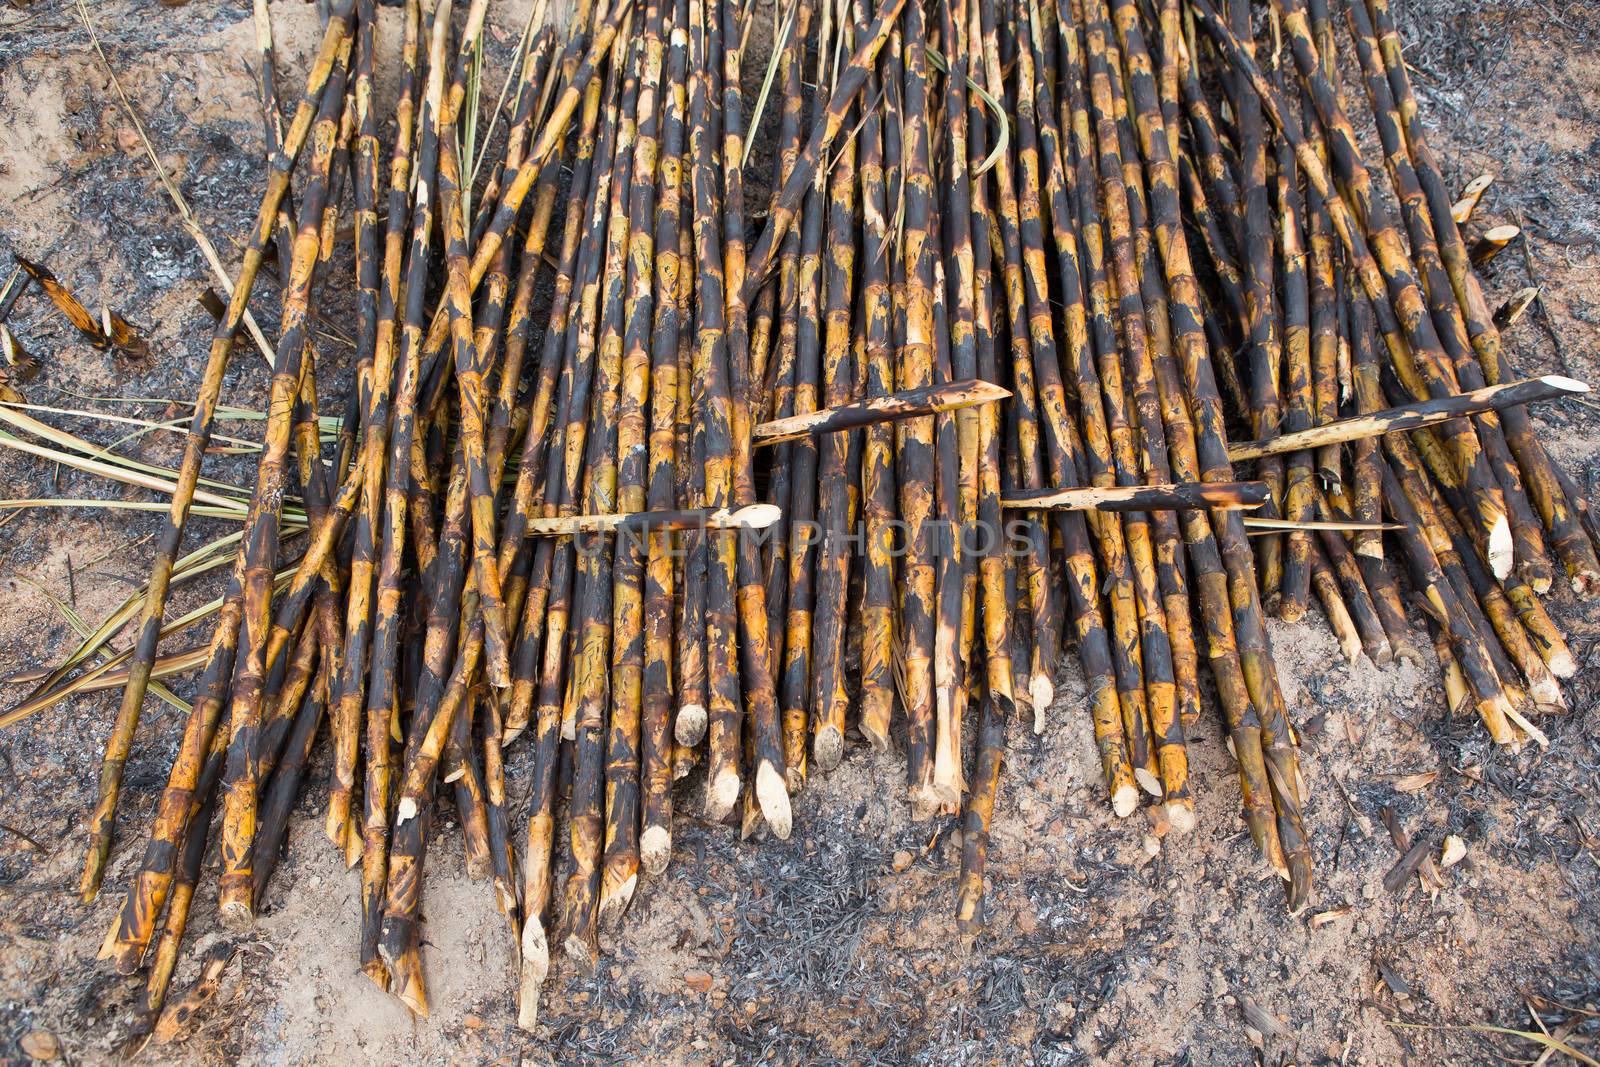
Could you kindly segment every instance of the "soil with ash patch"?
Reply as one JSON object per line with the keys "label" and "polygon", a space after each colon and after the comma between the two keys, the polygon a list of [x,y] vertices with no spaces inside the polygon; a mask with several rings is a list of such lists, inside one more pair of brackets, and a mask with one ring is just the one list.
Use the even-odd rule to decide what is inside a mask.
{"label": "soil with ash patch", "polygon": [[[1594,831],[1600,811],[1600,675],[1594,671],[1600,606],[1559,592],[1549,600],[1584,668],[1568,689],[1572,711],[1540,720],[1551,747],[1497,753],[1476,721],[1446,716],[1431,649],[1418,664],[1345,664],[1321,617],[1271,628],[1283,681],[1300,725],[1318,882],[1313,907],[1292,918],[1240,825],[1236,782],[1211,706],[1192,746],[1200,828],[1166,837],[1143,815],[1119,822],[1103,803],[1080,677],[1068,662],[1042,736],[1015,724],[996,816],[985,932],[963,939],[951,919],[960,837],[949,820],[913,824],[901,796],[902,761],[853,740],[844,766],[799,795],[792,841],[739,842],[730,829],[697,823],[697,785],[680,793],[674,865],[646,884],[591,975],[560,966],[547,987],[537,1033],[515,1029],[511,942],[486,885],[469,880],[448,808],[427,860],[424,957],[433,1015],[415,1020],[356,971],[357,878],[337,861],[318,831],[328,767],[316,764],[262,917],[184,1042],[143,1052],[145,1062],[664,1062],[1365,1064],[1530,1061],[1543,1050],[1527,1040],[1466,1030],[1474,1022],[1530,1030],[1529,997],[1592,1010],[1600,1001],[1600,875]],[[166,200],[71,3],[42,1],[0,9],[0,272],[19,254],[45,262],[94,309],[109,302],[147,336],[156,354],[142,364],[90,349],[34,292],[22,297],[8,322],[43,370],[24,390],[32,404],[178,417],[203,365],[210,321],[196,299],[211,280]],[[1600,380],[1600,6],[1590,2],[1457,4],[1396,3],[1435,147],[1456,186],[1485,169],[1497,175],[1472,226],[1518,220],[1526,236],[1486,271],[1491,304],[1535,283],[1542,297],[1508,337],[1522,370]],[[80,697],[0,736],[0,1062],[24,1059],[24,1039],[47,1030],[75,1063],[116,1063],[143,1042],[136,987],[93,958],[137,858],[182,723],[178,712],[152,699],[131,758],[106,894],[87,908],[75,900],[84,825],[117,695]],[[254,210],[263,170],[249,4],[200,0],[175,10],[110,0],[91,6],[108,55],[168,169],[229,262]],[[0,513],[0,675],[55,664],[77,640],[60,603],[94,624],[144,577],[160,520],[154,514],[82,507]],[[1432,898],[1413,880],[1396,896],[1381,887],[1398,854],[1379,816],[1387,804],[1410,834],[1461,836],[1468,853]],[[3,496],[149,500],[149,496],[0,448]],[[1588,487],[1600,473],[1600,416],[1592,403],[1570,403],[1537,411],[1550,450]],[[315,5],[282,0],[272,6],[284,87],[295,84],[317,36]],[[201,949],[222,936],[210,888],[201,890],[175,989],[193,981]],[[491,81],[496,88],[531,3],[507,0],[491,16]],[[261,359],[242,348],[227,376],[223,400],[258,411],[267,379]],[[336,303],[321,322],[327,365],[348,373],[347,317]],[[150,463],[175,464],[178,437],[152,432],[133,446]],[[103,421],[46,415],[105,445],[132,429]],[[529,754],[519,745],[507,757],[515,811],[525,795]],[[208,474],[248,485],[241,461],[219,455]],[[173,597],[183,611],[216,594],[202,582]],[[398,9],[383,8],[385,56],[397,46]],[[198,519],[189,544],[228,532],[221,520]],[[1436,771],[1420,792],[1397,791],[1397,778]],[[756,92],[765,41],[744,66]],[[265,291],[255,306],[269,322],[277,310]],[[250,438],[260,424],[233,422],[227,432]],[[751,204],[766,193],[752,169]]]}

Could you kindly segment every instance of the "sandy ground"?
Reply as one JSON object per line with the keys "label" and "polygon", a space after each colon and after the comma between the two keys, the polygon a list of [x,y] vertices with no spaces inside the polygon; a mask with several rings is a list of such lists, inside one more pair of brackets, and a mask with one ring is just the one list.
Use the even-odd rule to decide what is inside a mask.
{"label": "sandy ground", "polygon": [[[1600,811],[1600,721],[1593,668],[1600,607],[1559,592],[1550,601],[1585,669],[1569,689],[1571,712],[1542,721],[1552,746],[1513,757],[1492,750],[1477,723],[1444,715],[1436,662],[1346,665],[1320,616],[1271,629],[1284,685],[1302,729],[1318,890],[1311,910],[1291,918],[1242,831],[1234,777],[1211,710],[1191,746],[1200,828],[1161,839],[1145,815],[1118,822],[1103,803],[1076,664],[1067,663],[1042,736],[1015,727],[996,817],[986,931],[964,940],[951,919],[960,838],[949,822],[911,823],[898,786],[903,765],[854,739],[845,764],[798,797],[793,840],[738,843],[730,830],[681,817],[669,874],[643,887],[621,932],[607,937],[596,973],[556,972],[535,1034],[514,1028],[511,943],[486,886],[468,879],[453,827],[437,835],[427,863],[424,955],[433,1015],[415,1020],[356,971],[357,887],[316,831],[327,768],[316,765],[265,912],[186,1042],[138,1053],[140,1062],[290,1064],[317,1062],[727,1062],[1349,1064],[1532,1061],[1542,1050],[1530,1041],[1466,1030],[1475,1022],[1532,1030],[1531,1002],[1550,1027],[1600,1005],[1600,872],[1593,829]],[[209,329],[196,297],[209,279],[168,206],[71,5],[41,1],[0,10],[0,271],[17,252],[46,262],[93,307],[108,301],[150,338],[156,355],[140,365],[89,348],[34,294],[23,297],[8,321],[44,369],[25,391],[31,403],[116,410],[109,397],[191,397]],[[1522,368],[1600,379],[1600,56],[1594,49],[1600,6],[1491,4],[1461,15],[1401,6],[1423,102],[1452,182],[1489,170],[1498,176],[1474,225],[1520,220],[1527,236],[1487,271],[1491,304],[1532,283],[1543,297],[1509,336]],[[136,987],[94,961],[171,758],[181,718],[152,701],[127,771],[120,839],[101,900],[86,908],[75,901],[82,828],[116,695],[79,698],[0,736],[0,1061],[25,1060],[23,1038],[48,1032],[74,1063],[116,1063],[143,1045]],[[111,0],[93,7],[109,55],[168,167],[227,259],[253,208],[261,169],[248,5],[201,0],[174,10]],[[95,623],[145,574],[157,521],[150,515],[84,508],[0,515],[0,675],[54,663],[75,638],[54,597]],[[1379,817],[1387,804],[1411,834],[1460,835],[1469,850],[1437,895],[1381,888],[1397,853]],[[0,449],[3,496],[140,497],[76,473]],[[1588,486],[1600,468],[1600,418],[1591,404],[1539,411],[1551,449]],[[283,1],[272,5],[285,84],[292,84],[316,35],[313,6]],[[176,989],[192,981],[200,950],[219,937],[212,894],[202,889]],[[260,360],[242,353],[229,373],[223,399],[258,406],[266,378]],[[528,7],[509,0],[492,17],[491,37],[503,56]],[[162,434],[137,444],[150,462],[174,463],[177,438]],[[515,807],[525,791],[527,752],[515,748],[508,769]],[[86,436],[110,444],[117,427],[61,418]],[[1422,771],[1438,776],[1417,792],[1395,788]],[[195,587],[174,598],[185,609],[214,594]],[[219,461],[214,476],[244,482],[246,472]],[[193,524],[200,537],[225,530],[210,519]],[[679,811],[700,810],[691,788]]]}

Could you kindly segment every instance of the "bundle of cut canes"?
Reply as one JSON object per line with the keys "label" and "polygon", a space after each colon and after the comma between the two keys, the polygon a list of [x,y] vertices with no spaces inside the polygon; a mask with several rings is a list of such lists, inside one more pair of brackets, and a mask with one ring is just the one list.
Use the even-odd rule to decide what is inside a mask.
{"label": "bundle of cut canes", "polygon": [[[418,926],[425,845],[450,785],[472,873],[490,878],[521,963],[520,1020],[532,1026],[554,936],[579,965],[670,857],[674,782],[702,766],[706,815],[788,836],[791,793],[841,760],[851,725],[874,747],[902,746],[913,812],[962,818],[961,924],[980,923],[985,855],[1009,720],[1025,705],[1042,730],[1059,652],[1075,644],[1111,804],[1125,816],[1150,792],[1177,830],[1194,824],[1184,736],[1201,717],[1200,658],[1209,661],[1254,843],[1303,908],[1313,876],[1294,730],[1271,657],[1264,614],[1300,617],[1313,589],[1349,657],[1416,654],[1382,534],[1392,532],[1456,701],[1473,703],[1497,743],[1520,744],[1574,665],[1537,596],[1552,585],[1549,545],[1579,593],[1600,583],[1588,508],[1536,441],[1525,404],[1584,387],[1564,379],[1515,380],[1423,132],[1383,0],[1346,11],[1406,231],[1375,190],[1342,107],[1329,12],[1282,0],[1265,23],[1290,53],[1267,71],[1256,62],[1250,7],[1123,0],[796,1],[779,14],[774,56],[752,110],[740,66],[755,12],[722,0],[591,0],[560,32],[537,12],[507,110],[509,135],[480,189],[461,158],[487,1],[407,3],[394,123],[374,113],[375,0],[335,0],[301,97],[281,119],[265,32],[260,77],[271,160],[266,192],[212,347],[102,774],[82,892],[95,897],[109,858],[120,777],[157,659],[165,602],[235,334],[268,249],[275,246],[284,295],[257,483],[189,718],[137,872],[102,950],[126,974],[148,961],[147,1008],[161,1007],[216,821],[222,916],[246,925],[263,896],[320,737],[332,756],[325,832],[361,878],[361,968],[415,1009],[426,1011]],[[355,207],[356,381],[331,463],[316,437],[318,356],[309,339],[347,185]],[[746,206],[747,139],[773,98],[777,148],[764,222]],[[280,572],[280,512],[296,487],[311,525],[297,562]],[[511,810],[503,752],[519,739],[534,749],[526,813]],[[1236,483],[1233,464],[1254,461],[1260,481]],[[1257,440],[1229,446],[1229,415]]]}

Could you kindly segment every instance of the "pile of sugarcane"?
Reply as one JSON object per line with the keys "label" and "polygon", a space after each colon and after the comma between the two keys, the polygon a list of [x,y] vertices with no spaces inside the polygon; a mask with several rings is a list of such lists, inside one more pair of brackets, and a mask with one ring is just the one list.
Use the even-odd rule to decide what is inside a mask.
{"label": "pile of sugarcane", "polygon": [[[1062,649],[1075,647],[1111,806],[1125,816],[1149,793],[1173,830],[1194,826],[1185,735],[1202,717],[1201,661],[1209,663],[1251,837],[1299,910],[1309,901],[1313,866],[1295,732],[1267,641],[1267,612],[1297,620],[1314,592],[1348,657],[1415,656],[1391,544],[1434,638],[1451,704],[1472,703],[1497,743],[1542,739],[1532,716],[1557,704],[1574,662],[1540,603],[1557,561],[1580,594],[1600,583],[1587,506],[1541,448],[1523,404],[1584,388],[1563,378],[1516,381],[1423,132],[1383,0],[1348,6],[1361,79],[1339,86],[1334,25],[1323,4],[1282,0],[1271,10],[1132,0],[796,0],[774,13],[774,51],[752,108],[742,62],[758,10],[723,0],[585,0],[566,28],[535,12],[507,97],[504,141],[470,159],[487,0],[408,2],[393,123],[375,108],[375,0],[335,0],[302,96],[280,113],[264,3],[256,7],[270,175],[209,354],[101,777],[81,894],[92,900],[107,868],[120,783],[163,634],[165,604],[236,332],[270,249],[282,289],[264,444],[229,583],[214,613],[195,699],[137,871],[102,950],[124,974],[148,964],[147,1008],[160,1010],[214,829],[223,920],[246,927],[261,903],[319,742],[331,766],[325,836],[361,875],[361,969],[420,1013],[427,1008],[418,944],[423,860],[449,786],[472,874],[489,879],[520,959],[520,1021],[533,1026],[554,939],[581,966],[671,855],[673,806],[692,774],[709,820],[788,837],[791,793],[839,764],[851,739],[903,750],[912,813],[962,820],[958,921],[980,924],[986,851],[1009,723],[1024,706],[1043,731]],[[333,457],[324,456],[316,420],[334,371],[311,341],[331,289],[344,190],[354,204],[355,371]],[[1343,108],[1365,91],[1405,230],[1374,186]],[[519,739],[533,749],[525,812],[510,804],[504,750]],[[753,156],[746,136],[768,117],[777,152]],[[771,198],[752,210],[744,182],[770,179]]]}

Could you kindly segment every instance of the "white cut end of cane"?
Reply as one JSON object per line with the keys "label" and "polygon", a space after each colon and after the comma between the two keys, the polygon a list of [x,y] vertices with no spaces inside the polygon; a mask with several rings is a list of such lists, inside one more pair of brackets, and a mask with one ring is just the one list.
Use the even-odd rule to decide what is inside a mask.
{"label": "white cut end of cane", "polygon": [[525,726],[518,726],[516,727],[508,727],[503,731],[501,741],[501,747],[505,748],[511,745],[525,730]]}
{"label": "white cut end of cane", "polygon": [[1582,395],[1591,391],[1590,387],[1586,382],[1562,375],[1545,375],[1540,377],[1540,381],[1553,388],[1575,395]]}
{"label": "white cut end of cane", "polygon": [[1563,649],[1558,649],[1549,655],[1546,661],[1548,667],[1552,674],[1559,678],[1563,679],[1572,677],[1577,671],[1576,663],[1569,650]]}
{"label": "white cut end of cane", "polygon": [[1131,786],[1125,784],[1115,788],[1112,793],[1111,802],[1114,814],[1123,819],[1129,816],[1138,808],[1138,790]]}
{"label": "white cut end of cane", "polygon": [[1546,676],[1530,685],[1529,690],[1530,695],[1538,705],[1545,708],[1566,709],[1566,702],[1558,682],[1552,676]]}
{"label": "white cut end of cane", "polygon": [[774,836],[781,840],[788,840],[792,827],[792,813],[789,795],[784,780],[770,761],[762,760],[757,769],[755,783],[756,796],[760,810]]}
{"label": "white cut end of cane", "polygon": [[219,909],[219,915],[225,927],[234,932],[242,932],[247,931],[253,926],[254,918],[253,910],[248,903],[237,901],[229,901],[221,905]]}
{"label": "white cut end of cane", "polygon": [[417,815],[418,807],[415,799],[407,796],[401,798],[397,806],[396,819],[396,826],[398,827]]}
{"label": "white cut end of cane", "polygon": [[658,876],[663,873],[669,864],[671,853],[671,834],[667,828],[657,825],[644,827],[640,840],[641,862],[646,872],[653,876]]}
{"label": "white cut end of cane", "polygon": [[466,768],[465,763],[460,763],[446,773],[441,780],[443,784],[451,784],[458,780],[465,774]]}
{"label": "white cut end of cane", "polygon": [[603,929],[614,930],[626,911],[637,885],[637,873],[630,875],[611,893],[604,896],[599,905],[599,923]]}
{"label": "white cut end of cane", "polygon": [[1166,812],[1171,831],[1186,833],[1192,831],[1196,824],[1196,817],[1192,801],[1186,802],[1174,801],[1166,804]]}
{"label": "white cut end of cane", "polygon": [[706,816],[711,822],[719,822],[731,812],[738,798],[740,787],[740,777],[736,770],[724,769],[710,782],[707,789]]}
{"label": "white cut end of cane", "polygon": [[764,529],[771,526],[782,517],[782,510],[777,504],[757,503],[740,508],[727,517],[726,524],[751,529]]}
{"label": "white cut end of cane", "polygon": [[1133,769],[1133,776],[1140,787],[1146,792],[1153,796],[1159,797],[1163,795],[1163,789],[1160,779],[1147,768],[1139,767]]}
{"label": "white cut end of cane", "polygon": [[353,869],[361,860],[364,850],[364,842],[360,834],[356,832],[353,823],[350,830],[347,834],[344,852],[344,856],[347,869]]}
{"label": "white cut end of cane", "polygon": [[841,763],[843,752],[843,735],[837,727],[832,725],[825,725],[818,730],[813,743],[814,759],[819,769],[825,772],[833,771]]}
{"label": "white cut end of cane", "polygon": [[1033,710],[1033,731],[1036,735],[1044,733],[1046,711],[1054,698],[1054,688],[1050,679],[1043,675],[1034,675],[1029,686],[1030,699]]}
{"label": "white cut end of cane", "polygon": [[1495,522],[1490,532],[1488,544],[1489,561],[1494,576],[1498,579],[1503,579],[1510,575],[1514,560],[1513,543],[1508,520],[1502,514]]}
{"label": "white cut end of cane", "polygon": [[1363,648],[1358,637],[1352,635],[1347,637],[1341,644],[1341,652],[1348,663],[1356,663],[1359,659],[1363,652]]}
{"label": "white cut end of cane", "polygon": [[680,707],[674,726],[674,737],[678,744],[691,747],[697,744],[704,738],[707,728],[707,710],[702,704],[686,704]]}

